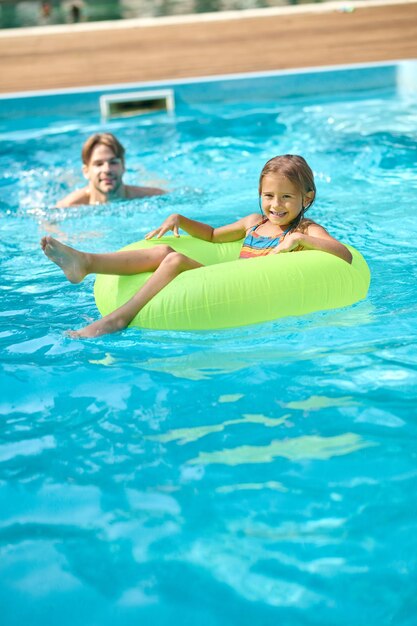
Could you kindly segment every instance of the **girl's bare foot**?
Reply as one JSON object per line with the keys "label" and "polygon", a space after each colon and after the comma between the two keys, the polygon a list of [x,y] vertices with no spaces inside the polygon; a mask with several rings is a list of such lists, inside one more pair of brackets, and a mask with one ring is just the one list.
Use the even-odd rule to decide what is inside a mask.
{"label": "girl's bare foot", "polygon": [[61,268],[70,282],[73,283],[77,283],[81,282],[88,272],[87,267],[87,255],[61,243],[57,240],[50,236],[44,236],[41,241],[41,246],[43,251],[47,257]]}
{"label": "girl's bare foot", "polygon": [[122,322],[117,315],[110,314],[76,331],[66,331],[68,336],[75,339],[80,338],[95,338],[105,334],[108,334],[120,331],[126,327],[126,323]]}
{"label": "girl's bare foot", "polygon": [[91,332],[88,328],[88,326],[77,331],[69,330],[65,333],[68,337],[72,339],[89,338],[93,338],[98,337],[100,333]]}

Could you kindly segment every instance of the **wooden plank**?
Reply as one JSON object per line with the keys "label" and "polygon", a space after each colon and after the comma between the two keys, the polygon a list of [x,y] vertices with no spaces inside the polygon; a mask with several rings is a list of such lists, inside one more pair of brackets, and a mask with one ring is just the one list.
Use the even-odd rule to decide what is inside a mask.
{"label": "wooden plank", "polygon": [[77,31],[0,38],[0,53],[1,65],[0,92],[47,89],[167,79],[198,76],[363,62],[373,62],[417,57],[417,2],[409,4],[397,4],[358,8],[351,12],[332,11],[317,13],[303,13],[256,17],[210,22],[201,22],[103,30]]}

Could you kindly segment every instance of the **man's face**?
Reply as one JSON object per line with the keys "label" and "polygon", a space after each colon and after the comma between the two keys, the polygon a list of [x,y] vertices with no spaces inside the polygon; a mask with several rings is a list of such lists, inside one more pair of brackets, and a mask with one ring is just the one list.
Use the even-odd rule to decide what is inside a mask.
{"label": "man's face", "polygon": [[95,190],[107,196],[116,197],[121,193],[122,187],[122,179],[124,171],[124,165],[122,160],[116,156],[112,149],[102,144],[97,144],[91,155],[90,161],[87,165],[83,164],[83,171],[84,175]]}

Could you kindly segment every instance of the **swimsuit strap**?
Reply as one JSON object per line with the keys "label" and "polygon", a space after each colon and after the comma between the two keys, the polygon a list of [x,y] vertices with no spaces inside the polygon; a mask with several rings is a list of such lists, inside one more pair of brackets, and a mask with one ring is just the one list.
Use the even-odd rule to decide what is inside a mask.
{"label": "swimsuit strap", "polygon": [[267,219],[265,216],[260,223],[256,224],[252,227],[249,229],[248,234],[249,234],[253,232],[261,225],[265,223],[266,223]]}
{"label": "swimsuit strap", "polygon": [[[250,229],[249,228],[248,234],[254,233],[256,229],[268,221],[268,217],[264,217],[262,221],[254,226]],[[280,239],[284,237],[291,229],[293,227],[291,224],[288,228],[277,237],[266,237],[264,238],[271,239]]]}
{"label": "swimsuit strap", "polygon": [[280,239],[286,235],[292,228],[292,226],[288,227],[284,232],[283,231],[279,237]]}

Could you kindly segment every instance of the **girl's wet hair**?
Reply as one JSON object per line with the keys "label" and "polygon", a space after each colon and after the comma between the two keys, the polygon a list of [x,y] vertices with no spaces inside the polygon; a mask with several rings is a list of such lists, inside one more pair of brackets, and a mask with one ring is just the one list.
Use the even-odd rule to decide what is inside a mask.
{"label": "girl's wet hair", "polygon": [[261,195],[263,178],[270,174],[281,174],[290,180],[298,189],[304,195],[310,192],[314,192],[314,196],[307,207],[305,207],[303,213],[313,204],[315,197],[316,189],[313,172],[303,157],[296,155],[288,154],[274,157],[265,164],[261,172],[259,182],[259,195]]}
{"label": "girl's wet hair", "polygon": [[110,133],[98,133],[89,137],[83,145],[81,155],[83,164],[88,165],[91,159],[93,151],[97,145],[101,144],[106,146],[112,150],[117,158],[119,158],[122,162],[124,164],[125,149],[115,136]]}

